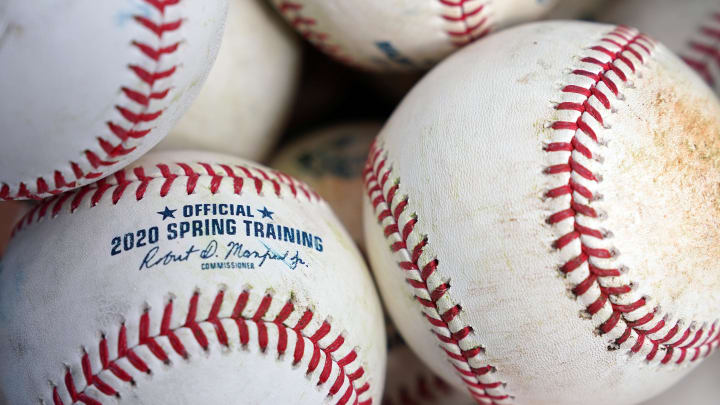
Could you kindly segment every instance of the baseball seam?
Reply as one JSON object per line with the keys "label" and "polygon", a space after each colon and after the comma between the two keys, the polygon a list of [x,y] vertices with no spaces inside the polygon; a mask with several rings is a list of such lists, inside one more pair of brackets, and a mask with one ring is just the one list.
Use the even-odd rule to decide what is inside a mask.
{"label": "baseball seam", "polygon": [[489,2],[484,2],[476,0],[438,0],[445,9],[441,17],[449,23],[454,24],[461,23],[463,28],[459,30],[447,28],[446,32],[450,40],[454,46],[461,47],[487,35],[491,30],[488,12],[490,6]]}
{"label": "baseball seam", "polygon": [[[196,291],[191,297],[185,322],[175,328],[171,326],[175,302],[171,298],[164,307],[158,334],[151,334],[151,310],[147,307],[140,317],[138,325],[138,344],[133,346],[128,345],[128,328],[124,322],[120,326],[117,339],[117,357],[111,358],[111,349],[106,335],[102,333],[97,352],[99,359],[93,359],[87,351],[83,350],[80,366],[84,386],[78,387],[79,373],[74,374],[70,366],[66,365],[63,388],[53,383],[52,396],[54,405],[79,402],[89,405],[102,405],[101,396],[121,398],[118,388],[108,381],[137,385],[132,373],[152,374],[152,370],[148,362],[151,356],[168,366],[172,366],[171,356],[177,355],[184,360],[189,358],[192,344],[197,343],[202,350],[208,351],[211,345],[229,348],[234,343],[242,346],[257,345],[262,352],[273,351],[279,356],[292,353],[292,366],[298,366],[307,362],[306,374],[320,386],[330,382],[328,397],[340,396],[335,403],[339,405],[351,404],[362,405],[371,405],[372,399],[368,398],[370,386],[366,381],[361,387],[359,381],[365,374],[363,367],[359,365],[357,350],[349,348],[343,334],[331,335],[332,327],[326,319],[314,333],[308,330],[308,325],[316,315],[310,310],[298,311],[291,301],[287,301],[277,315],[271,319],[265,319],[273,300],[271,295],[265,294],[256,309],[247,307],[251,293],[244,289],[232,306],[232,313],[222,317],[221,312],[228,299],[223,289],[216,294],[206,319],[198,320],[198,305],[200,293]],[[238,341],[228,334],[228,328],[237,327]],[[294,326],[286,325],[294,314],[298,319]],[[93,369],[93,363],[101,367]],[[334,381],[330,377],[336,373]],[[212,342],[208,335],[215,338]]]}
{"label": "baseball seam", "polygon": [[280,1],[277,7],[280,13],[285,16],[287,20],[300,34],[304,38],[313,44],[323,52],[337,60],[350,65],[354,65],[352,58],[345,53],[340,45],[332,43],[329,33],[320,31],[315,28],[318,23],[316,19],[303,14],[303,10],[304,6],[297,1]]}
{"label": "baseball seam", "polygon": [[620,26],[606,35],[588,51],[588,55],[580,59],[582,66],[573,70],[570,75],[590,82],[588,86],[569,84],[562,88],[563,100],[555,106],[556,110],[579,115],[575,121],[554,121],[549,126],[553,131],[553,139],[544,147],[550,162],[544,174],[551,177],[553,186],[544,194],[547,200],[559,209],[546,218],[558,236],[553,245],[565,262],[558,268],[572,286],[572,291],[597,327],[597,333],[610,341],[609,350],[624,348],[629,354],[641,354],[648,363],[665,365],[670,363],[681,364],[694,361],[709,354],[720,342],[720,328],[716,319],[713,323],[679,320],[671,323],[671,316],[662,312],[659,306],[651,304],[651,297],[641,296],[633,287],[634,283],[628,280],[629,269],[617,264],[618,251],[612,244],[612,231],[597,228],[594,221],[601,220],[606,214],[593,207],[593,201],[598,200],[597,185],[603,178],[598,170],[603,163],[596,151],[606,143],[596,135],[603,128],[608,128],[606,114],[612,110],[611,98],[622,102],[624,98],[620,86],[628,83],[637,70],[651,59],[655,44],[650,38],[632,29]]}
{"label": "baseball seam", "polygon": [[495,368],[483,361],[484,348],[476,342],[473,330],[462,318],[462,306],[450,297],[450,282],[439,273],[439,260],[426,254],[425,247],[428,243],[428,238],[415,229],[418,219],[416,214],[409,210],[409,198],[398,196],[400,180],[393,172],[385,152],[375,141],[372,145],[367,163],[363,173],[367,194],[391,251],[398,256],[398,266],[404,273],[405,279],[412,289],[415,298],[421,306],[423,315],[429,323],[440,347],[474,399],[480,404],[505,404],[511,397],[505,393],[505,384],[495,378]]}
{"label": "baseball seam", "polygon": [[[150,105],[153,100],[165,100],[172,90],[170,86],[160,90],[155,89],[155,82],[172,77],[178,68],[176,64],[167,69],[161,69],[161,60],[164,56],[174,54],[181,45],[181,40],[168,45],[163,43],[163,34],[179,30],[184,20],[165,21],[165,9],[179,4],[182,0],[142,0],[158,11],[163,18],[158,22],[144,16],[136,15],[132,18],[141,29],[149,30],[158,40],[157,47],[137,40],[132,40],[130,45],[155,64],[151,72],[138,64],[129,64],[128,68],[148,87],[147,91],[127,86],[120,87],[120,92],[127,101],[139,107],[137,112],[120,104],[115,105],[115,109],[123,119],[107,122],[108,131],[113,138],[108,139],[98,136],[97,140],[101,153],[88,149],[82,152],[86,162],[85,169],[79,162],[69,161],[70,167],[75,179],[69,182],[60,170],[55,170],[52,176],[38,177],[33,185],[20,182],[16,190],[11,189],[9,184],[3,182],[0,188],[0,200],[25,199],[40,199],[47,196],[57,194],[76,187],[77,181],[96,179],[104,175],[119,162],[115,159],[131,154],[138,146],[130,146],[131,142],[141,140],[154,130],[148,126],[162,115],[163,110],[150,110]],[[115,137],[119,142],[113,141]]]}
{"label": "baseball seam", "polygon": [[712,12],[709,20],[698,29],[696,38],[691,39],[687,44],[687,48],[681,58],[691,67],[713,88],[716,84],[717,80],[711,67],[714,64],[720,67],[720,12]]}
{"label": "baseball seam", "polygon": [[[241,194],[249,187],[261,196],[268,187],[278,198],[287,195],[296,198],[302,196],[310,202],[321,202],[322,198],[305,184],[279,171],[243,165],[212,164],[206,163],[161,163],[146,168],[141,166],[121,170],[108,177],[75,190],[46,199],[29,211],[18,223],[13,231],[13,235],[26,227],[47,217],[54,218],[65,212],[64,208],[69,208],[68,212],[73,214],[81,205],[89,203],[92,208],[108,197],[112,204],[116,204],[126,195],[133,195],[138,202],[149,193],[156,193],[161,197],[166,197],[173,187],[177,188],[177,184],[185,180],[185,192],[189,195],[195,193],[197,188],[206,189],[212,194],[220,193],[222,185],[232,189],[233,194]],[[161,182],[159,189],[154,186]]]}

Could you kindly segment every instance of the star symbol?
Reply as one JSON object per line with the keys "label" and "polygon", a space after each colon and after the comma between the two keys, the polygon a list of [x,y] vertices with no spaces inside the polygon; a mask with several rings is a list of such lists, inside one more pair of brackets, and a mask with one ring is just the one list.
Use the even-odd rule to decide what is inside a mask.
{"label": "star symbol", "polygon": [[166,206],[164,210],[162,211],[158,211],[157,214],[159,214],[163,216],[162,220],[164,221],[165,219],[170,218],[175,218],[174,213],[178,210],[172,210],[170,209]]}
{"label": "star symbol", "polygon": [[258,213],[259,211],[262,215],[262,218],[268,218],[272,220],[273,220],[272,214],[273,216],[274,212],[267,209],[267,207],[263,207],[263,209],[262,210],[258,209]]}

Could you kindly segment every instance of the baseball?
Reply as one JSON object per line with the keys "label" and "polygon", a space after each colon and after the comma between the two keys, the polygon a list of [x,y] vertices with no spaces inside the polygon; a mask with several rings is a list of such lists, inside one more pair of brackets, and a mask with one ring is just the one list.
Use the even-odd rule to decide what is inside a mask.
{"label": "baseball", "polygon": [[381,129],[382,124],[377,122],[359,122],[335,125],[317,130],[303,136],[297,141],[285,147],[271,162],[271,166],[304,182],[324,198],[345,226],[354,241],[362,248],[363,242],[362,210],[363,180],[362,172],[372,141]]}
{"label": "baseball", "polygon": [[623,24],[637,27],[662,42],[678,55],[713,87],[716,93],[720,93],[720,66],[717,61],[720,54],[720,46],[717,39],[720,34],[720,3],[714,0],[697,0],[680,2],[671,0],[625,0],[610,2],[597,17],[598,20],[616,24]]}
{"label": "baseball", "polygon": [[387,71],[419,70],[429,68],[457,49],[485,35],[493,30],[539,17],[551,8],[555,0],[422,0],[410,1],[394,0],[390,1],[374,0],[359,1],[347,0],[271,0],[274,6],[302,36],[335,59],[350,65],[370,70]]}
{"label": "baseball", "polygon": [[300,66],[300,50],[297,38],[264,0],[230,0],[226,28],[217,59],[202,90],[187,112],[166,138],[158,145],[158,149],[198,149],[226,153],[254,160],[264,160],[275,145],[288,117],[298,83]]}
{"label": "baseball", "polygon": [[69,0],[6,0],[0,7],[0,130],[4,137],[0,155],[0,200],[46,197],[90,183],[119,169],[141,156],[166,135],[199,90],[215,56],[224,23],[227,4],[225,0],[129,0],[123,1]]}
{"label": "baseball", "polygon": [[0,365],[0,386],[10,404],[37,402],[56,405],[78,403],[165,404],[169,403],[364,404],[379,403],[383,385],[385,361],[385,334],[379,300],[359,252],[326,203],[308,187],[286,175],[243,160],[209,153],[171,152],[150,154],[127,168],[84,188],[48,199],[26,215],[11,242],[0,269]]}
{"label": "baseball", "polygon": [[[531,24],[497,33],[449,57],[412,89],[379,134],[366,165],[365,232],[369,258],[387,308],[409,346],[442,378],[473,395],[479,404],[634,404],[658,394],[687,374],[720,344],[720,267],[720,104],[709,87],[666,47],[629,27],[558,21]],[[483,63],[490,54],[494,63]]]}

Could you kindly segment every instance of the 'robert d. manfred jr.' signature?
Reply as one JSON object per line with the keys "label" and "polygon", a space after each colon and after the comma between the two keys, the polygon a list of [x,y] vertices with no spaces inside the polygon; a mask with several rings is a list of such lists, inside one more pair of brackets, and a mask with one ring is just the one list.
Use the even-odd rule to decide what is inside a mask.
{"label": "'robert d. manfred jr.' signature", "polygon": [[178,262],[188,262],[192,257],[197,257],[202,260],[219,259],[223,260],[234,259],[243,259],[253,261],[257,261],[256,266],[261,267],[268,261],[278,261],[286,265],[289,269],[294,270],[300,266],[307,266],[306,262],[301,258],[297,250],[293,256],[290,256],[290,252],[286,251],[282,254],[274,250],[264,243],[260,242],[266,250],[259,251],[245,248],[244,244],[233,241],[228,242],[226,246],[227,250],[222,258],[218,253],[218,242],[212,239],[204,249],[200,249],[192,245],[182,253],[177,253],[169,251],[163,255],[159,254],[160,247],[156,246],[149,250],[143,259],[139,267],[140,270],[166,266]]}

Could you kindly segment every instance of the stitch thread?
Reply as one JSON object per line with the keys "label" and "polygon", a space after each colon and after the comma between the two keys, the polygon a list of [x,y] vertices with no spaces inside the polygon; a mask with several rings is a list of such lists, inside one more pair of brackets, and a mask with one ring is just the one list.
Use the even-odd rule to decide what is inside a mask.
{"label": "stitch thread", "polygon": [[304,38],[315,45],[319,49],[337,60],[350,65],[356,65],[351,57],[344,53],[340,45],[332,44],[329,33],[318,31],[315,27],[317,24],[317,19],[302,14],[304,6],[298,2],[283,0],[278,5],[278,9],[301,35]]}
{"label": "stitch thread", "polygon": [[[698,328],[691,321],[685,328],[679,319],[674,325],[666,321],[668,316],[661,313],[659,308],[650,308],[646,297],[636,296],[630,284],[618,285],[617,277],[622,275],[622,268],[608,268],[604,261],[616,257],[615,248],[597,248],[597,242],[608,239],[609,233],[583,224],[586,218],[598,218],[601,214],[591,205],[596,196],[592,190],[601,177],[589,168],[587,163],[596,158],[589,144],[601,145],[592,123],[606,125],[603,114],[611,109],[610,97],[622,100],[618,85],[629,80],[628,71],[635,75],[638,66],[645,64],[652,56],[654,42],[645,35],[626,27],[616,28],[590,49],[599,56],[586,56],[580,61],[593,68],[577,68],[570,74],[589,78],[592,83],[587,87],[568,85],[561,90],[575,101],[560,102],[556,110],[575,111],[581,113],[576,121],[556,121],[549,126],[556,131],[573,131],[569,142],[562,132],[558,132],[557,138],[545,147],[546,152],[558,156],[568,155],[567,161],[549,166],[544,173],[549,176],[562,176],[567,182],[546,192],[545,196],[551,200],[561,198],[568,199],[567,207],[548,216],[547,221],[559,235],[552,247],[570,253],[564,257],[573,257],[560,267],[560,271],[573,281],[581,279],[571,291],[586,305],[586,310],[593,318],[602,320],[597,332],[612,338],[617,347],[629,347],[630,353],[642,353],[647,361],[663,364],[692,362],[703,356],[707,356],[720,342],[720,328],[716,321],[709,327],[705,324]],[[585,101],[577,102],[577,95],[583,96]]]}
{"label": "stitch thread", "polygon": [[[124,196],[133,195],[138,202],[146,196],[150,184],[162,184],[158,193],[159,197],[166,197],[173,188],[182,187],[181,181],[185,179],[184,190],[188,195],[194,194],[200,180],[209,181],[209,190],[212,195],[218,193],[223,183],[231,184],[233,194],[242,194],[248,187],[259,195],[268,190],[278,196],[289,195],[295,198],[302,196],[311,202],[322,202],[322,198],[307,185],[282,172],[244,165],[211,164],[210,163],[178,163],[168,164],[162,163],[149,167],[137,167],[123,169],[105,178],[72,191],[45,199],[30,210],[18,223],[13,231],[13,235],[30,225],[48,217],[53,218],[65,211],[72,213],[88,201],[93,208],[109,195],[111,204],[117,204]],[[133,194],[131,186],[136,186]]]}
{"label": "stitch thread", "polygon": [[699,28],[697,38],[693,39],[688,42],[688,48],[682,58],[688,65],[698,72],[709,85],[714,87],[717,81],[713,74],[711,67],[713,63],[720,68],[720,12],[716,12],[711,15],[710,20]]}
{"label": "stitch thread", "polygon": [[494,378],[495,368],[483,361],[484,348],[475,343],[472,328],[459,317],[463,307],[449,297],[450,284],[437,273],[439,262],[436,258],[427,259],[423,254],[428,241],[427,237],[422,237],[419,242],[413,245],[408,241],[415,232],[415,228],[418,218],[413,213],[406,222],[401,218],[408,206],[408,197],[400,198],[397,194],[400,182],[399,178],[391,178],[392,171],[382,150],[374,141],[371,147],[370,154],[363,173],[367,193],[392,252],[401,255],[398,265],[404,272],[407,283],[413,288],[415,299],[421,304],[424,316],[431,326],[440,346],[477,403],[496,405],[506,402],[511,397],[504,393],[504,384]]}
{"label": "stitch thread", "polygon": [[488,14],[483,16],[477,21],[472,23],[470,21],[485,12],[490,5],[486,2],[479,3],[477,0],[437,0],[446,8],[446,12],[441,17],[448,22],[455,23],[459,22],[463,24],[463,29],[459,30],[449,29],[446,32],[454,46],[461,47],[487,35],[491,31]]}
{"label": "stitch thread", "polygon": [[79,180],[91,180],[99,178],[108,172],[110,168],[118,163],[116,159],[133,152],[137,146],[127,146],[133,140],[141,139],[153,131],[148,125],[162,116],[163,110],[150,110],[151,100],[164,100],[170,92],[171,88],[157,89],[155,87],[157,81],[171,77],[177,71],[177,65],[164,70],[160,70],[160,61],[163,56],[176,52],[180,46],[180,41],[167,45],[163,44],[163,37],[166,33],[178,30],[183,23],[182,19],[171,21],[165,21],[165,9],[178,4],[183,0],[143,0],[160,13],[163,19],[159,21],[154,21],[144,16],[137,15],[133,19],[138,25],[152,32],[158,38],[158,45],[154,46],[135,40],[131,41],[131,46],[135,47],[146,57],[155,62],[154,70],[147,70],[138,64],[131,64],[127,67],[144,83],[150,88],[147,92],[125,86],[120,89],[125,98],[138,106],[139,110],[135,111],[117,104],[115,108],[125,122],[111,121],[106,122],[110,134],[118,140],[97,137],[98,144],[104,154],[100,155],[88,149],[83,152],[86,162],[92,168],[88,171],[82,168],[80,163],[72,161],[69,163],[75,179],[69,181],[60,170],[56,170],[51,177],[38,177],[35,182],[35,186],[21,182],[14,192],[6,182],[0,186],[0,200],[25,199],[40,199],[49,195],[56,195],[64,191],[75,188]]}
{"label": "stitch thread", "polygon": [[[293,365],[299,365],[307,350],[312,353],[306,371],[308,375],[318,370],[317,385],[329,383],[328,396],[337,398],[335,404],[371,405],[373,399],[367,398],[370,385],[366,381],[362,386],[359,381],[364,375],[364,367],[350,368],[359,355],[354,348],[343,356],[338,350],[346,344],[344,336],[339,334],[329,343],[322,343],[330,340],[331,326],[326,320],[313,334],[307,327],[315,314],[307,308],[292,327],[286,324],[292,313],[301,313],[289,300],[274,319],[266,319],[266,313],[273,299],[271,295],[265,295],[256,309],[247,308],[250,293],[246,290],[241,293],[234,304],[232,314],[226,318],[219,315],[225,300],[225,291],[220,290],[215,297],[206,319],[199,319],[198,308],[199,292],[195,292],[190,299],[186,321],[180,326],[172,329],[171,324],[175,303],[172,299],[164,306],[159,334],[153,336],[150,331],[151,315],[147,308],[139,319],[139,340],[136,346],[128,346],[128,329],[124,322],[120,327],[118,334],[117,358],[110,358],[108,340],[104,334],[100,339],[98,350],[101,369],[93,370],[90,354],[84,350],[80,363],[84,387],[73,375],[67,365],[62,386],[54,384],[52,388],[53,405],[82,402],[87,405],[102,405],[102,401],[90,395],[88,388],[93,387],[100,394],[110,397],[120,398],[119,389],[108,383],[100,373],[110,373],[124,383],[135,385],[130,366],[140,373],[151,374],[151,367],[136,353],[140,347],[144,347],[157,359],[166,364],[171,364],[170,353],[157,341],[167,339],[172,350],[182,358],[189,358],[189,339],[183,341],[178,332],[182,330],[190,331],[195,342],[205,351],[214,343],[202,325],[211,325],[218,345],[228,347],[233,343],[238,343],[245,347],[257,344],[261,351],[274,350],[280,355],[287,353],[293,356]],[[237,327],[240,342],[231,342],[226,331],[230,327]],[[277,346],[271,347],[269,335],[277,332]],[[333,367],[340,371],[334,381],[330,379]],[[340,390],[347,382],[347,390]]]}

